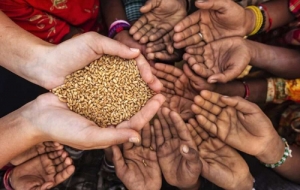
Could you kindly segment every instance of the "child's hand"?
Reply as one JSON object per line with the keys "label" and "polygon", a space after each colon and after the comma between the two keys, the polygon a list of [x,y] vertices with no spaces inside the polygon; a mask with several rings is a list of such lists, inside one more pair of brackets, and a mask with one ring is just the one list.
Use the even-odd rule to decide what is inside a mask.
{"label": "child's hand", "polygon": [[112,146],[113,154],[113,160],[115,167],[117,175],[127,188],[131,190],[158,190],[161,188],[162,180],[161,171],[158,162],[156,152],[155,139],[154,134],[151,134],[151,129],[148,123],[142,130],[142,146],[137,146],[132,143],[127,143],[123,144],[123,155],[118,146]]}

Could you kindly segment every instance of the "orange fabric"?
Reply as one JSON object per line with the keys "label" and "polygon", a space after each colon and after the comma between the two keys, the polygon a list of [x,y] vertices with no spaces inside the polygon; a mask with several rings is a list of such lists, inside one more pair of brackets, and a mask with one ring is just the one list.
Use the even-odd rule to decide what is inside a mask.
{"label": "orange fabric", "polygon": [[17,24],[26,30],[43,39],[50,42],[55,44],[60,43],[62,39],[70,30],[70,26],[74,26],[83,30],[83,32],[92,31],[96,31],[98,32],[103,29],[102,24],[97,22],[99,14],[100,6],[99,0],[0,0],[0,9]]}

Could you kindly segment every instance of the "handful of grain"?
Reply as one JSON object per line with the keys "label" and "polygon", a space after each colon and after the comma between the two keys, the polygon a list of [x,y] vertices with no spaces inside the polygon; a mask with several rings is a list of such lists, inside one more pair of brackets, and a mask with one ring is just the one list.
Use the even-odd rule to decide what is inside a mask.
{"label": "handful of grain", "polygon": [[109,125],[116,125],[125,120],[127,120],[137,113],[154,94],[154,93],[141,78],[138,68],[137,68],[135,60],[127,60],[115,56],[103,55],[100,59],[96,60],[86,67],[67,76],[63,85],[51,90],[54,94],[58,96],[61,101],[66,102],[69,109],[93,121],[101,127],[105,127]]}

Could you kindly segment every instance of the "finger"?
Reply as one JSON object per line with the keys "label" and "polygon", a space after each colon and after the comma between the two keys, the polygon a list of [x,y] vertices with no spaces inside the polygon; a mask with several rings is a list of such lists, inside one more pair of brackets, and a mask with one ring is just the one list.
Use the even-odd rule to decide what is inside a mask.
{"label": "finger", "polygon": [[241,112],[244,114],[248,114],[256,112],[261,112],[261,110],[257,105],[246,100],[240,97],[231,97],[223,96],[220,98],[222,102],[223,103],[228,106],[232,107]]}
{"label": "finger", "polygon": [[205,61],[202,55],[193,55],[189,57],[187,61],[188,61],[189,65],[191,65],[194,71],[196,68],[195,66],[200,66],[198,65],[203,66],[205,65],[201,64],[205,62],[203,61]]}
{"label": "finger", "polygon": [[200,35],[198,32],[197,34],[195,34],[185,38],[185,39],[179,42],[174,42],[174,47],[178,49],[184,48],[188,46],[194,45],[200,43],[203,39],[203,34]]}
{"label": "finger", "polygon": [[155,119],[154,122],[154,131],[155,137],[156,147],[160,147],[164,142],[164,138],[163,136],[161,124],[159,120],[157,119]]}
{"label": "finger", "polygon": [[165,107],[161,109],[158,113],[158,117],[160,121],[160,123],[162,127],[162,131],[165,142],[166,141],[170,140],[172,138],[172,134],[171,134],[169,126],[165,118],[166,118],[165,115],[169,115],[167,114],[171,111],[167,108]]}
{"label": "finger", "polygon": [[165,101],[165,97],[161,94],[157,94],[147,101],[146,105],[138,112],[131,118],[128,121],[124,121],[117,126],[117,128],[124,128],[133,129],[137,131],[140,131],[145,125],[145,124],[149,122],[157,112],[164,102]]}
{"label": "finger", "polygon": [[[134,145],[135,147],[134,143],[127,142],[122,144],[123,147],[123,151],[125,151],[129,150],[133,148]],[[142,141],[142,140],[141,139],[141,141]]]}
{"label": "finger", "polygon": [[156,150],[156,142],[155,133],[154,126],[151,126],[150,131],[151,129],[151,147],[152,147],[155,152]]}
{"label": "finger", "polygon": [[200,137],[201,141],[204,140],[208,139],[209,138],[209,134],[200,126],[199,125],[195,119],[193,118],[189,120],[189,123]]}
{"label": "finger", "polygon": [[192,171],[194,173],[198,173],[196,174],[200,175],[202,167],[202,164],[199,158],[199,153],[195,149],[191,148],[186,145],[181,145],[180,148],[181,155],[187,160],[187,164]]}
{"label": "finger", "polygon": [[[212,96],[208,97],[207,93],[204,93],[200,92],[200,95],[202,96],[196,96],[194,99],[194,104],[198,105],[201,109],[206,110],[206,111],[215,115],[217,115],[222,111],[222,107],[216,104],[219,102],[221,103],[218,103],[224,106],[224,105],[220,100],[220,96],[216,96],[219,94],[215,94],[209,93]],[[207,95],[203,97],[202,94]],[[209,92],[211,91],[206,91]],[[197,114],[196,112],[195,114]]]}
{"label": "finger", "polygon": [[152,31],[148,32],[150,36],[149,35],[149,40],[151,41],[155,41],[159,39],[165,35],[172,30],[172,26],[168,24],[169,25],[159,26],[162,27],[157,30],[152,32],[150,32]]}
{"label": "finger", "polygon": [[192,110],[195,114],[197,118],[197,115],[200,115],[206,118],[210,121],[212,122],[216,122],[217,118],[216,116],[218,115],[215,115],[204,109],[200,107],[195,105],[194,103],[191,107]]}
{"label": "finger", "polygon": [[[199,33],[200,31],[199,25],[198,24],[194,24],[196,25],[193,25],[185,29],[181,32],[179,33],[175,33],[173,37],[174,42],[179,42],[183,41],[192,36]],[[201,39],[200,42],[202,39],[201,37]]]}
{"label": "finger", "polygon": [[185,29],[190,27],[200,22],[201,15],[201,11],[197,11],[193,13],[186,17],[177,24],[175,25],[174,30],[177,33],[184,31]]}
{"label": "finger", "polygon": [[178,61],[179,57],[178,54],[170,54],[166,51],[160,51],[162,52],[158,52],[154,54],[155,58],[155,59],[164,61],[169,62],[171,62]]}
{"label": "finger", "polygon": [[116,174],[120,179],[120,176],[123,176],[126,171],[128,167],[126,163],[119,147],[117,146],[112,146],[112,150],[113,154],[112,160],[115,167],[115,170]]}
{"label": "finger", "polygon": [[170,115],[171,113],[170,109],[167,109],[163,108],[162,111],[162,113],[169,127],[169,131],[170,131],[173,138],[178,138],[178,134],[176,129],[175,126],[176,125],[172,119],[171,119]]}
{"label": "finger", "polygon": [[150,24],[146,24],[136,32],[133,36],[133,38],[137,41],[139,41],[139,43],[143,44],[148,42],[149,40],[149,36],[146,35],[148,31],[152,29],[152,26]]}
{"label": "finger", "polygon": [[229,5],[230,5],[227,0],[207,0],[203,1],[195,1],[195,6],[200,9],[207,10],[213,10],[221,12],[224,11],[225,8]]}
{"label": "finger", "polygon": [[143,147],[149,148],[151,144],[151,128],[149,123],[148,123],[143,127],[142,132],[142,143]]}
{"label": "finger", "polygon": [[72,159],[70,157],[66,157],[63,162],[57,165],[56,168],[56,172],[61,172],[66,168],[72,164]]}
{"label": "finger", "polygon": [[66,152],[63,150],[57,150],[59,151],[55,151],[47,153],[47,157],[52,160],[53,160],[59,157],[64,153],[62,152]]}
{"label": "finger", "polygon": [[[202,90],[200,94],[203,99],[212,103],[213,104],[214,104],[222,108],[226,106],[221,100],[220,102],[220,97],[221,99],[222,95],[217,93],[206,90]],[[211,112],[213,113],[217,113],[215,114],[219,113],[219,109],[217,107],[216,109]]]}
{"label": "finger", "polygon": [[73,165],[69,165],[60,172],[55,175],[55,182],[54,186],[55,186],[61,183],[67,179],[71,177],[70,176],[75,172],[75,166]]}
{"label": "finger", "polygon": [[[92,44],[97,44],[94,46],[94,51],[98,54],[105,54],[118,56],[122,58],[128,59],[132,59],[137,57],[140,55],[140,51],[138,49],[130,48],[127,46],[115,40],[102,36],[98,34],[95,34],[91,40],[90,38]],[[79,38],[83,37],[81,35],[77,37]],[[84,35],[86,34],[81,34]],[[75,37],[74,40],[76,39]]]}
{"label": "finger", "polygon": [[211,75],[208,79],[209,84],[210,83],[213,83],[218,82],[225,83],[232,80],[236,78],[242,73],[245,68],[240,68],[233,66],[229,66],[231,67],[227,67],[225,71]]}
{"label": "finger", "polygon": [[200,63],[197,63],[191,66],[191,67],[194,72],[200,76],[204,78],[207,78],[213,75],[214,73],[211,69],[207,68],[204,64]]}
{"label": "finger", "polygon": [[[190,80],[193,86],[193,84],[199,84],[197,83],[203,84],[207,83],[204,78],[200,77],[193,72],[186,63],[185,65],[184,63],[183,68],[183,70],[186,75]],[[201,90],[203,90],[202,88]]]}
{"label": "finger", "polygon": [[191,135],[185,123],[178,113],[177,113],[173,111],[169,114],[174,126],[175,126],[176,131],[178,134],[179,138],[185,141],[191,141],[192,139]]}
{"label": "finger", "polygon": [[184,50],[188,53],[194,55],[202,55],[204,51],[204,47],[202,46],[189,46]]}
{"label": "finger", "polygon": [[152,45],[150,48],[147,44],[146,52],[148,53],[152,53],[164,50],[166,49],[166,45],[163,43],[158,44]]}
{"label": "finger", "polygon": [[201,144],[202,140],[200,136],[197,132],[193,127],[193,126],[188,123],[187,126],[187,127],[190,132],[191,136],[197,147]]}
{"label": "finger", "polygon": [[[141,28],[148,23],[148,20],[146,16],[144,15],[140,17],[131,27],[129,31],[130,34],[132,35],[136,34],[139,30]],[[139,40],[138,38],[137,40]]]}
{"label": "finger", "polygon": [[212,122],[207,118],[202,115],[196,115],[196,119],[199,125],[204,128],[206,132],[215,136],[216,134],[217,136],[217,130],[218,132],[216,124]]}
{"label": "finger", "polygon": [[[167,73],[174,76],[172,79],[171,77],[169,81],[175,82],[177,77],[181,76],[183,74],[182,70],[179,69],[174,66],[161,63],[157,63],[156,65],[155,63],[155,68],[160,71],[162,71],[162,73]],[[159,75],[159,77],[164,75],[161,75],[163,74]]]}
{"label": "finger", "polygon": [[140,9],[140,12],[145,14],[146,13],[147,13],[156,8],[161,4],[156,2],[158,1],[154,0],[149,0],[145,2],[144,7],[143,5]]}
{"label": "finger", "polygon": [[136,58],[136,63],[138,68],[140,72],[140,74],[142,78],[153,91],[158,92],[161,90],[162,86],[162,85],[156,77],[152,74],[150,65],[149,64],[144,57],[145,56],[140,55],[140,56]]}

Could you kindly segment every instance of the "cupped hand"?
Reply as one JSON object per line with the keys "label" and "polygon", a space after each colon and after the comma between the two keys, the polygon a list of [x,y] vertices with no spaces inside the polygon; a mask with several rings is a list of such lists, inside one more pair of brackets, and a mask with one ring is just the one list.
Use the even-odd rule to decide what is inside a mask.
{"label": "cupped hand", "polygon": [[247,44],[247,40],[239,37],[233,37],[229,38],[223,39],[208,43],[208,44],[202,47],[197,46],[191,47],[186,48],[186,54],[183,56],[186,58],[189,65],[195,73],[205,78],[209,78],[206,80],[210,83],[221,82],[225,83],[239,76],[250,62],[251,60],[251,49]]}
{"label": "cupped hand", "polygon": [[158,162],[156,153],[155,136],[151,132],[151,128],[149,124],[145,124],[147,125],[142,129],[142,146],[137,146],[132,143],[127,143],[123,144],[123,153],[121,153],[120,149],[117,145],[112,147],[113,153],[113,162],[115,166],[117,176],[124,184],[128,189],[135,190],[145,189],[146,190],[158,190],[161,188],[162,180],[161,171]]}
{"label": "cupped hand", "polygon": [[262,154],[269,147],[273,140],[279,137],[277,133],[273,127],[271,122],[266,115],[262,112],[258,106],[239,97],[228,97],[208,91],[202,91],[199,96],[195,97],[192,107],[193,112],[196,114],[196,118],[200,126],[201,126],[210,134],[215,136],[230,146],[248,154],[256,156]]}
{"label": "cupped hand", "polygon": [[89,32],[66,41],[56,46],[49,46],[45,54],[40,56],[40,60],[38,60],[36,65],[32,68],[28,68],[31,74],[42,78],[36,83],[47,89],[51,89],[63,84],[65,77],[73,72],[83,68],[91,62],[99,58],[104,54],[114,55],[128,59],[135,59],[142,78],[147,83],[150,88],[156,92],[159,92],[162,86],[158,79],[151,73],[150,65],[140,53],[140,51],[136,49],[132,49],[121,43],[93,32]]}
{"label": "cupped hand", "polygon": [[140,111],[127,121],[122,122],[115,128],[100,128],[93,122],[69,110],[66,104],[59,101],[57,97],[51,93],[47,93],[38,97],[37,99],[20,108],[16,114],[19,113],[30,128],[30,131],[35,138],[34,139],[41,142],[48,141],[54,141],[79,149],[97,149],[106,148],[113,145],[129,142],[140,143],[140,136],[138,132],[145,124],[151,120],[164,101],[164,97],[159,94],[150,99],[144,107]]}
{"label": "cupped hand", "polygon": [[130,34],[133,35],[134,39],[140,41],[140,43],[146,43],[149,41],[155,41],[159,39],[174,28],[175,25],[179,22],[187,15],[186,8],[186,0],[167,0],[169,1],[161,0],[148,0],[145,4],[140,10],[143,15],[133,25],[130,30]]}
{"label": "cupped hand", "polygon": [[173,94],[186,98],[192,101],[194,97],[199,94],[200,89],[195,89],[191,84],[190,80],[189,79],[182,70],[174,66],[160,63],[156,63],[154,67],[154,69],[152,69],[152,73],[161,81],[163,85],[163,89],[162,91],[166,93]]}
{"label": "cupped hand", "polygon": [[250,173],[248,165],[238,152],[234,149],[218,139],[219,138],[214,138],[208,135],[204,129],[192,118],[189,122],[191,127],[190,130],[194,140],[196,142],[201,160],[203,164],[201,175],[205,178],[218,186],[228,190],[238,190],[236,189],[245,190],[253,188],[253,178]]}
{"label": "cupped hand", "polygon": [[161,62],[174,64],[174,62],[182,60],[181,59],[183,54],[183,50],[181,49],[174,49],[173,44],[172,36],[174,32],[172,31],[163,36],[162,38],[153,42],[151,42],[147,43],[147,47],[146,49],[147,55],[147,59],[150,60],[154,60],[157,62]]}
{"label": "cupped hand", "polygon": [[[202,40],[208,43],[212,41],[227,37],[236,36],[244,37],[251,32],[254,27],[253,13],[249,10],[245,9],[233,1],[229,0],[206,0],[204,1],[196,1],[195,4],[199,9],[199,10],[188,16],[177,24],[174,29],[176,33],[174,36],[174,41],[177,42],[173,45],[177,48],[181,48],[197,44]],[[203,35],[199,35],[200,32]]]}
{"label": "cupped hand", "polygon": [[187,188],[197,187],[199,184],[199,176],[201,172],[202,165],[198,154],[196,145],[186,125],[182,119],[181,119],[180,115],[166,108],[162,108],[161,112],[158,113],[159,120],[155,120],[154,123],[155,134],[157,150],[157,155],[160,167],[165,178],[168,183],[179,188]]}

